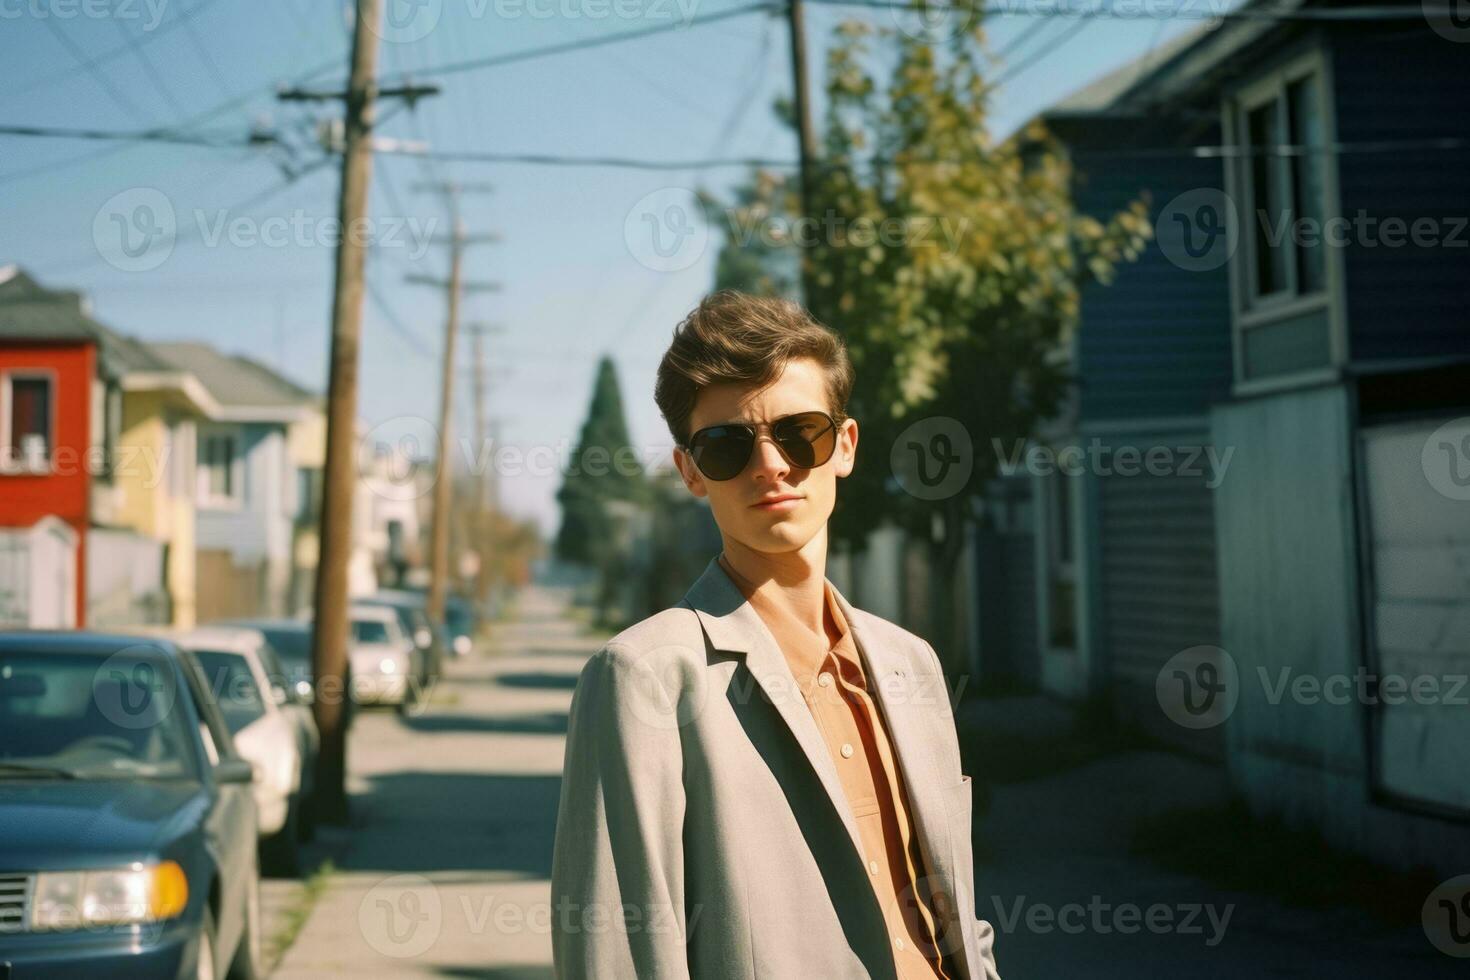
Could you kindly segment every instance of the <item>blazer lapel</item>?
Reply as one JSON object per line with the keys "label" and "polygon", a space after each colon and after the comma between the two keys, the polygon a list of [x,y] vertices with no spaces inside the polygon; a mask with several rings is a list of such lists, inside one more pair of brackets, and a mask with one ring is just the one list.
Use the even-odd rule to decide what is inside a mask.
{"label": "blazer lapel", "polygon": [[[864,663],[869,686],[883,714],[908,795],[928,871],[952,897],[955,885],[948,822],[927,747],[934,730],[922,712],[940,710],[932,703],[933,689],[920,688],[921,678],[912,676],[900,651],[887,649],[863,624],[860,616],[836,587],[832,588]],[[745,664],[799,744],[847,828],[855,853],[862,855],[862,843],[833,760],[782,652],[759,614],[721,568],[716,557],[682,599],[696,612],[713,648],[724,652],[743,654]]]}
{"label": "blazer lapel", "polygon": [[786,660],[765,622],[721,568],[716,558],[711,560],[705,571],[686,594],[683,601],[695,611],[712,646],[721,652],[743,654],[746,667],[795,738],[844,823],[856,854],[862,854],[861,840],[832,758]]}

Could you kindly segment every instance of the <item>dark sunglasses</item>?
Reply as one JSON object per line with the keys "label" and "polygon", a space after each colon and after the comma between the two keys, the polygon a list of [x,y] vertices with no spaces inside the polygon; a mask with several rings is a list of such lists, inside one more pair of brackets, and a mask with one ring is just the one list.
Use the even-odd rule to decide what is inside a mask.
{"label": "dark sunglasses", "polygon": [[[740,474],[750,459],[757,441],[757,426],[741,423],[725,423],[702,428],[693,434],[685,448],[706,478],[715,481],[728,480]],[[785,416],[770,423],[771,437],[781,454],[794,468],[807,469],[822,465],[832,456],[835,448],[837,423],[825,412],[813,411]]]}

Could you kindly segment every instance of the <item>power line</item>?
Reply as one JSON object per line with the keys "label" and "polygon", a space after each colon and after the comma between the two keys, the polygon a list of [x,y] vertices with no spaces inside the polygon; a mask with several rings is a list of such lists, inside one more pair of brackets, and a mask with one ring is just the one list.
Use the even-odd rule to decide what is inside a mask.
{"label": "power line", "polygon": [[102,74],[95,63],[88,60],[87,56],[57,23],[54,18],[46,17],[44,22],[55,38],[70,54],[81,70],[87,72],[112,101],[134,118],[145,125],[149,122],[147,115]]}
{"label": "power line", "polygon": [[[785,9],[784,3],[763,0],[722,11],[692,17],[665,24],[602,36],[559,43],[505,54],[458,61],[419,69],[411,73],[414,77],[447,75],[506,65],[543,57],[609,45],[717,22],[756,13],[776,13]],[[395,77],[395,81],[403,82],[411,76],[406,72]]]}
{"label": "power line", "polygon": [[187,112],[178,100],[141,43],[141,39],[130,31],[122,18],[115,18],[113,22],[127,43],[134,56],[142,67],[151,84],[162,98],[177,115],[184,116]]}
{"label": "power line", "polygon": [[236,148],[262,145],[277,142],[272,135],[253,135],[242,138],[232,135],[184,132],[177,128],[159,128],[147,130],[125,131],[98,129],[13,125],[0,125],[0,136],[13,136],[103,141],[150,142],[217,148]]}
{"label": "power line", "polygon": [[[1040,6],[1020,0],[971,7],[960,4],[946,4],[925,0],[925,8],[932,11],[948,11],[985,18],[995,16],[1020,16],[1050,19],[1073,18],[1158,19],[1210,21],[1269,21],[1346,22],[1418,20],[1436,13],[1449,16],[1452,11],[1448,7],[1436,8],[1425,5],[1389,5],[1348,8],[1242,8],[1230,11],[1153,10],[1131,6],[1123,10],[1078,6]],[[820,5],[913,11],[914,5],[903,0],[804,0]]]}
{"label": "power line", "polygon": [[[24,84],[7,89],[5,95],[13,98],[37,89],[63,82],[84,72],[90,72],[100,66],[130,51],[131,44],[122,44],[89,57],[81,57],[78,64],[66,69],[37,77]],[[182,26],[187,20],[200,15],[220,0],[201,0],[196,6],[183,12],[177,17],[166,21],[150,32],[141,44],[150,44]],[[46,17],[46,23],[53,33],[59,30],[54,17]]]}
{"label": "power line", "polygon": [[1079,19],[1070,24],[1050,41],[1022,60],[1001,73],[990,85],[998,87],[1022,74],[1059,49],[1094,22],[1089,19]]}

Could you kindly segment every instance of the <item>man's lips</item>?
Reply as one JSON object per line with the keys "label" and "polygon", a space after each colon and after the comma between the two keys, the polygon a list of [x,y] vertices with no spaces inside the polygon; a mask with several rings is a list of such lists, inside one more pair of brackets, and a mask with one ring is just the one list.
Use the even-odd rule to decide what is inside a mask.
{"label": "man's lips", "polygon": [[754,508],[768,511],[789,509],[794,506],[803,498],[799,495],[787,495],[783,494],[775,497],[760,501],[752,505]]}

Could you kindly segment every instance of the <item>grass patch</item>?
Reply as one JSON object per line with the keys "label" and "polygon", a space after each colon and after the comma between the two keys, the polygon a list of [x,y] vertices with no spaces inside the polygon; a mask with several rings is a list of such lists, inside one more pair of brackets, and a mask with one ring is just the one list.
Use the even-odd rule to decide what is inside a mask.
{"label": "grass patch", "polygon": [[262,937],[264,965],[267,974],[273,971],[284,954],[294,942],[308,919],[315,904],[336,869],[331,859],[324,859],[303,883],[302,887],[282,913],[279,927],[271,935]]}
{"label": "grass patch", "polygon": [[1428,870],[1401,872],[1387,869],[1363,857],[1335,848],[1316,830],[1292,827],[1279,818],[1253,816],[1243,800],[1237,798],[1225,806],[1168,811],[1138,826],[1130,845],[1131,852],[1170,870],[1201,878],[1223,888],[1265,895],[1294,906],[1323,909],[1357,908],[1392,926],[1418,925],[1424,898],[1437,886],[1438,878]]}

